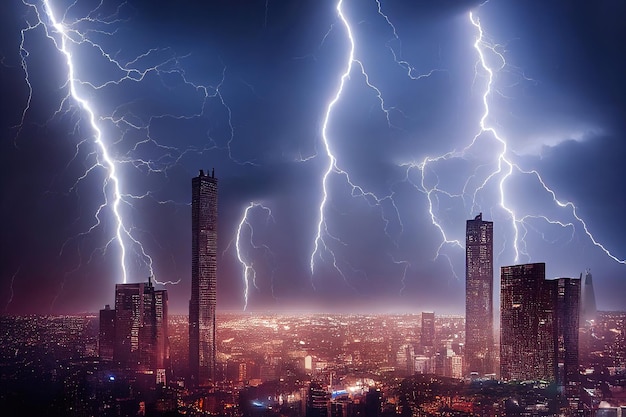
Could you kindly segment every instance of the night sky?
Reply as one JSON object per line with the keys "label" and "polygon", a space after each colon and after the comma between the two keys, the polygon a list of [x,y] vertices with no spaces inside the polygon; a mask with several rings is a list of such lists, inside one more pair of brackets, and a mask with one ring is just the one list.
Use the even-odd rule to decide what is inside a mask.
{"label": "night sky", "polygon": [[499,266],[544,261],[548,277],[574,277],[591,269],[599,309],[626,310],[626,124],[625,3],[620,1],[456,1],[345,0],[338,13],[336,1],[151,1],[49,0],[50,15],[41,1],[4,3],[0,24],[2,110],[0,116],[2,180],[0,252],[0,311],[9,314],[91,312],[113,303],[114,283],[129,282],[146,281],[149,274],[168,285],[171,312],[186,313],[190,294],[191,234],[191,177],[214,168],[219,181],[218,310],[257,310],[464,313],[464,223],[479,213],[494,223],[495,283],[499,293]]}

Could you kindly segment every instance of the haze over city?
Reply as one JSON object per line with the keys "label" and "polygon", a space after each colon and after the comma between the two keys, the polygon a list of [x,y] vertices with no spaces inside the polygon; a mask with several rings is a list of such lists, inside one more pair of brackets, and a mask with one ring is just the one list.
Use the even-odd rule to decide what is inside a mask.
{"label": "haze over city", "polygon": [[169,293],[170,311],[187,314],[191,282],[191,180],[201,168],[219,178],[217,309],[238,311],[409,312],[465,313],[465,221],[479,214],[494,224],[494,292],[497,303],[500,266],[545,261],[547,278],[576,277],[590,268],[599,310],[626,310],[626,220],[625,113],[623,46],[625,4],[574,1],[544,2],[399,1],[216,2],[206,3],[54,1],[44,2],[13,2],[3,11],[0,40],[2,104],[0,160],[3,168],[1,213],[5,223],[1,235],[0,310],[9,314],[94,312],[113,301],[114,284],[146,281],[151,274]]}

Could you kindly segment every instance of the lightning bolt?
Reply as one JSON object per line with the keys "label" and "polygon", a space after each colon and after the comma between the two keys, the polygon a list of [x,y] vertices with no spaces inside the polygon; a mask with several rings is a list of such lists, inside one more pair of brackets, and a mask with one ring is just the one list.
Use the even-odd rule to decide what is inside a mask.
{"label": "lightning bolt", "polygon": [[[475,67],[474,81],[483,80],[485,85],[480,97],[483,110],[478,121],[479,129],[465,148],[448,152],[439,156],[426,156],[419,162],[403,162],[398,165],[405,170],[403,182],[408,183],[425,196],[431,224],[440,234],[441,240],[433,258],[446,258],[453,276],[458,278],[449,255],[441,251],[445,247],[464,249],[464,242],[451,236],[437,214],[442,210],[441,196],[447,199],[460,199],[465,207],[471,206],[470,214],[480,208],[479,195],[492,183],[497,187],[497,205],[509,220],[512,234],[507,244],[512,248],[515,263],[519,262],[522,255],[530,259],[525,238],[528,231],[530,219],[539,219],[550,225],[571,229],[572,237],[575,230],[574,223],[549,218],[542,215],[519,215],[509,202],[510,180],[514,175],[533,176],[558,207],[568,209],[594,245],[616,262],[624,263],[595,238],[582,218],[578,215],[574,202],[561,201],[536,170],[525,170],[516,162],[505,137],[499,133],[491,120],[490,101],[493,95],[502,93],[495,88],[495,74],[508,67],[505,56],[500,50],[501,46],[488,41],[478,18],[470,11],[469,22],[476,31],[473,47],[478,57]],[[325,216],[330,197],[329,180],[332,175],[342,176],[352,190],[352,196],[365,198],[369,204],[379,205],[386,200],[391,201],[394,207],[393,192],[381,198],[357,185],[350,178],[349,173],[341,168],[332,147],[332,140],[329,134],[329,127],[335,108],[342,97],[345,86],[356,66],[360,70],[368,87],[374,89],[381,104],[381,109],[386,115],[389,127],[393,127],[389,115],[394,108],[385,105],[381,91],[370,82],[363,64],[355,57],[355,41],[351,27],[342,9],[343,1],[339,1],[336,6],[337,14],[346,34],[349,44],[338,86],[326,107],[321,132],[323,147],[328,162],[322,176],[322,194],[318,211],[318,219],[310,263],[312,277],[315,272],[316,259],[324,259],[325,255],[330,257],[329,261],[346,283],[350,284],[330,244],[345,245],[340,238],[330,233]],[[490,163],[477,166],[472,176],[468,177],[461,192],[451,192],[440,186],[437,171],[437,164],[454,159],[470,159],[469,153],[479,141],[494,141],[496,154]],[[401,57],[392,46],[391,42],[401,43],[395,27],[389,18],[382,10],[381,2],[376,0],[378,14],[383,17],[393,33],[393,39],[386,44],[396,63],[407,71],[407,77],[413,80],[420,80],[442,70],[432,70],[425,74],[416,75],[415,67]],[[406,261],[398,261],[390,254],[393,264],[403,266],[402,291],[405,287],[406,274],[410,264]],[[498,63],[495,67],[488,65],[487,54],[491,54]],[[523,81],[534,81],[521,72]],[[396,206],[397,219],[401,222],[399,212]],[[383,218],[386,225],[389,219]],[[315,290],[313,277],[311,283]]]}
{"label": "lightning bolt", "polygon": [[[242,165],[254,165],[253,161],[240,161],[233,155],[232,148],[235,135],[232,112],[222,92],[228,70],[222,65],[221,77],[214,86],[199,84],[186,76],[182,63],[188,56],[178,56],[169,48],[152,48],[122,63],[117,57],[120,53],[111,54],[101,43],[95,40],[114,36],[119,29],[118,25],[129,20],[119,18],[118,13],[127,4],[122,2],[112,14],[102,17],[104,7],[102,2],[82,17],[70,19],[71,11],[77,4],[72,2],[61,14],[56,13],[52,1],[32,2],[22,0],[23,4],[29,12],[21,36],[19,48],[21,65],[28,94],[16,129],[15,146],[30,111],[33,98],[33,88],[28,60],[31,55],[27,46],[27,34],[39,29],[63,59],[67,74],[62,88],[67,92],[48,121],[71,111],[85,121],[92,137],[78,141],[73,156],[67,164],[66,169],[79,158],[84,147],[94,146],[87,154],[87,161],[90,165],[69,189],[68,194],[77,192],[80,183],[96,172],[104,172],[102,187],[103,200],[95,209],[92,221],[85,230],[66,240],[61,246],[59,256],[63,255],[70,245],[76,243],[80,265],[70,272],[76,272],[82,264],[81,243],[85,237],[113,222],[112,233],[102,247],[94,249],[89,258],[90,263],[96,254],[106,254],[110,246],[115,246],[120,281],[127,283],[132,256],[159,284],[175,284],[181,280],[159,280],[153,266],[153,259],[137,235],[147,233],[132,225],[129,210],[134,210],[132,200],[151,198],[159,204],[180,204],[169,200],[158,200],[152,190],[139,194],[124,190],[122,173],[130,166],[140,172],[163,175],[166,179],[168,169],[179,164],[187,154],[200,154],[215,149],[224,151],[232,162]],[[197,110],[181,114],[164,113],[145,117],[136,111],[132,102],[110,107],[96,102],[94,93],[146,81],[151,77],[159,79],[165,88],[192,91],[193,103],[197,105]],[[155,124],[163,120],[186,120],[207,119],[207,108],[211,102],[220,107],[225,121],[220,127],[219,137],[213,135],[211,126],[206,132],[206,145],[184,149],[160,143],[151,136]],[[100,56],[105,67],[111,71],[101,83],[78,76],[79,47],[88,48]],[[159,156],[147,160],[136,155],[145,148],[160,152]],[[70,273],[66,273],[54,298],[53,305],[64,287]],[[75,121],[74,134],[79,131],[79,122]],[[143,132],[144,138],[138,137],[134,132]],[[119,136],[112,129],[118,129]]]}
{"label": "lightning bolt", "polygon": [[[133,239],[125,225],[120,210],[121,198],[120,181],[117,175],[115,161],[110,157],[108,146],[104,140],[102,132],[98,124],[96,115],[89,101],[79,94],[77,87],[78,82],[75,73],[75,68],[72,55],[67,44],[73,42],[68,34],[68,30],[56,17],[48,0],[44,0],[44,9],[47,16],[60,40],[56,40],[50,33],[46,34],[55,44],[59,51],[65,56],[68,73],[68,79],[69,93],[74,101],[78,103],[86,114],[90,126],[95,135],[94,142],[98,146],[100,159],[97,165],[107,171],[107,177],[103,185],[103,193],[105,197],[105,204],[100,206],[95,215],[97,223],[94,227],[100,224],[100,216],[102,209],[106,206],[110,208],[115,220],[115,238],[121,251],[119,264],[123,282],[127,283],[126,254],[127,250],[123,240],[123,236]],[[107,188],[110,188],[112,194],[110,202],[107,196]],[[33,5],[23,4],[33,7],[39,17],[39,12]],[[39,19],[40,24],[44,21]]]}
{"label": "lightning bolt", "polygon": [[[492,44],[486,40],[480,21],[470,11],[469,18],[472,24],[476,28],[478,35],[474,47],[479,57],[479,66],[487,75],[487,87],[482,97],[484,112],[480,121],[480,131],[474,138],[473,144],[484,133],[490,133],[503,148],[497,158],[498,169],[490,174],[474,193],[474,202],[477,193],[485,187],[493,178],[500,177],[498,184],[500,197],[499,205],[511,217],[511,225],[514,231],[513,246],[515,255],[514,262],[519,262],[520,253],[519,244],[525,244],[524,238],[520,236],[518,225],[525,225],[529,216],[518,217],[514,211],[506,202],[507,180],[516,172],[520,174],[534,176],[545,192],[550,195],[554,203],[561,208],[569,208],[571,214],[582,226],[585,233],[594,245],[602,250],[605,254],[618,263],[626,264],[626,261],[615,256],[593,236],[586,223],[577,213],[576,207],[573,202],[559,200],[554,190],[548,186],[537,170],[524,170],[510,159],[506,140],[500,136],[494,127],[488,124],[489,113],[489,97],[493,94],[494,72],[487,63],[485,56],[485,50],[491,51],[501,61],[501,65],[496,71],[506,67],[506,61],[504,55],[497,50],[497,45]],[[548,223],[564,227],[573,227],[573,223],[566,223],[543,216],[537,216]]]}
{"label": "lightning bolt", "polygon": [[[215,149],[222,150],[232,162],[241,165],[256,165],[255,161],[239,160],[232,151],[235,135],[235,122],[223,90],[228,74],[225,64],[215,86],[206,86],[190,80],[182,67],[187,56],[178,56],[170,49],[150,49],[124,63],[88,35],[90,31],[106,36],[115,31],[108,26],[121,20],[114,14],[105,18],[106,28],[82,29],[78,24],[101,22],[94,17],[100,5],[81,20],[68,21],[68,13],[75,3],[69,6],[61,18],[54,13],[50,0],[42,0],[42,6],[22,0],[35,16],[22,30],[19,48],[27,95],[14,141],[16,147],[31,106],[33,91],[28,64],[30,53],[26,45],[26,34],[40,28],[64,59],[68,77],[63,88],[67,93],[52,118],[73,110],[83,116],[93,136],[80,141],[68,166],[90,145],[95,149],[85,157],[91,164],[68,191],[75,194],[80,183],[96,172],[106,173],[102,185],[103,202],[97,207],[87,230],[67,240],[61,247],[60,255],[75,241],[81,258],[80,239],[107,225],[108,215],[113,219],[113,229],[104,246],[92,252],[88,264],[97,251],[104,254],[111,246],[120,251],[117,263],[122,280],[126,282],[133,255],[154,276],[153,259],[141,243],[147,232],[134,226],[128,216],[134,200],[149,198],[160,204],[178,204],[170,200],[159,200],[153,191],[132,193],[123,181],[127,166],[145,173],[167,176],[167,172],[189,154],[198,154]],[[490,187],[497,188],[497,210],[504,213],[514,236],[504,244],[512,249],[515,261],[530,257],[526,243],[529,230],[537,231],[534,221],[571,230],[571,237],[579,226],[592,243],[615,262],[626,264],[625,260],[616,256],[594,236],[573,202],[561,200],[536,170],[524,169],[494,121],[490,106],[494,94],[502,94],[496,87],[497,74],[509,66],[500,46],[487,39],[480,22],[473,12],[468,14],[469,23],[476,33],[473,45],[477,58],[474,83],[481,83],[481,112],[476,133],[465,148],[436,156],[423,156],[413,161],[398,163],[403,181],[424,196],[430,222],[440,238],[433,258],[447,258],[453,275],[457,276],[445,248],[462,249],[464,245],[446,226],[444,203],[448,198],[462,201],[464,209],[472,213],[482,206],[480,196]],[[349,195],[379,208],[385,233],[398,246],[386,229],[391,221],[397,221],[403,231],[402,220],[395,199],[394,183],[388,193],[375,194],[355,182],[336,155],[330,129],[349,80],[356,75],[373,91],[390,128],[394,128],[393,114],[404,114],[398,109],[385,103],[381,90],[370,80],[365,67],[356,55],[356,43],[352,27],[343,9],[344,1],[338,0],[336,7],[339,25],[345,33],[348,44],[337,86],[324,109],[321,136],[325,161],[321,178],[321,191],[309,264],[313,290],[317,261],[329,262],[348,285],[354,289],[347,270],[361,273],[339,257],[335,249],[346,245],[326,222],[332,198],[331,182],[337,176],[350,188]],[[107,88],[124,86],[128,83],[140,83],[151,77],[175,77],[177,83],[193,91],[200,104],[194,110],[179,114],[162,113],[145,119],[126,103],[110,110],[98,104],[92,94]],[[205,146],[180,149],[153,138],[156,123],[165,120],[193,120],[207,116],[207,108],[212,100],[219,106],[226,121],[223,126],[208,128]],[[250,291],[258,285],[254,263],[243,247],[270,251],[267,246],[256,243],[250,214],[257,209],[273,216],[267,206],[252,202],[244,210],[233,239],[238,261],[242,265],[244,286],[244,310],[248,307]],[[572,216],[572,221],[559,220],[538,214],[524,214],[515,209],[512,198],[511,179],[515,176],[524,176],[536,181],[557,207]],[[462,190],[451,191],[441,184],[437,174],[439,165],[453,159],[471,159],[470,152],[478,142],[492,141],[495,154],[488,164],[479,166],[467,180]],[[101,83],[81,79],[76,70],[79,62],[75,47],[81,44],[95,48],[116,71],[116,76]],[[435,69],[419,75],[415,66],[403,58],[401,40],[392,22],[384,12],[380,0],[375,0],[377,11],[391,29],[392,37],[386,45],[394,62],[404,70],[409,79],[418,81],[445,70]],[[391,262],[402,268],[402,292],[411,263],[389,254]],[[136,155],[144,149],[157,149],[161,154],[156,158],[142,158]],[[263,27],[267,26],[269,1],[265,1]],[[142,139],[131,142],[130,136],[141,131]],[[318,154],[299,158],[299,162],[307,162]],[[111,127],[119,129],[119,136],[110,133]],[[181,281],[160,281],[156,283],[175,283]],[[61,285],[61,291],[65,285],[66,274]],[[324,37],[325,42],[334,25]],[[71,108],[76,104],[80,111]]]}
{"label": "lightning bolt", "polygon": [[326,237],[339,244],[346,245],[329,231],[325,216],[326,208],[329,198],[328,180],[333,173],[343,177],[350,188],[352,197],[361,197],[371,206],[380,206],[386,233],[389,219],[384,216],[384,211],[381,205],[385,201],[389,202],[397,215],[397,219],[400,221],[398,210],[393,199],[393,192],[382,197],[366,190],[352,181],[348,172],[340,168],[331,146],[328,130],[334,108],[340,100],[343,92],[354,66],[358,67],[367,87],[373,90],[379,102],[381,110],[385,115],[389,127],[393,127],[390,117],[391,111],[398,109],[386,107],[382,93],[375,85],[370,82],[369,77],[362,62],[355,57],[355,42],[350,24],[343,12],[343,0],[339,0],[336,6],[336,10],[349,42],[349,49],[344,62],[344,70],[340,77],[338,88],[326,107],[322,124],[321,135],[323,146],[328,162],[322,176],[322,195],[318,211],[319,215],[314,240],[313,249],[310,257],[311,285],[315,289],[313,278],[315,271],[315,261],[317,257],[323,258],[323,252],[330,256],[333,267],[350,287],[354,288],[338,263],[337,256],[327,243]]}
{"label": "lightning bolt", "polygon": [[10,283],[9,288],[10,293],[9,298],[5,306],[4,311],[7,312],[8,308],[12,301],[14,296],[14,291],[13,287],[15,279],[19,273],[21,269],[21,265],[12,276],[11,279]]}
{"label": "lightning bolt", "polygon": [[249,219],[250,210],[257,209],[262,210],[266,212],[267,220],[273,219],[271,209],[259,203],[251,202],[245,209],[242,217],[238,225],[235,240],[235,248],[237,255],[237,259],[242,266],[243,274],[244,291],[243,295],[244,301],[244,305],[243,310],[245,311],[248,305],[250,289],[250,284],[259,291],[260,289],[256,282],[257,274],[252,261],[247,260],[243,253],[242,242],[241,242],[244,227],[248,229],[250,234],[249,239],[249,245],[254,249],[263,249],[268,252],[272,253],[267,245],[258,245],[254,243],[254,229]]}
{"label": "lightning bolt", "polygon": [[[387,42],[386,46],[391,53],[396,64],[398,65],[406,71],[409,78],[413,80],[419,80],[423,78],[427,78],[438,72],[446,72],[446,70],[440,69],[432,69],[426,73],[414,75],[418,72],[415,67],[401,57],[401,51],[402,43],[395,27],[387,15],[382,10],[382,5],[380,0],[376,0],[378,14],[383,17],[389,27],[391,27],[393,35],[393,39]],[[399,46],[400,53],[393,48],[392,42],[396,42]]]}
{"label": "lightning bolt", "polygon": [[[341,168],[333,151],[328,131],[334,108],[340,100],[346,84],[355,65],[359,69],[366,86],[374,91],[379,102],[381,111],[385,114],[388,127],[395,128],[391,120],[391,112],[395,111],[403,115],[401,110],[386,105],[381,90],[371,82],[363,64],[355,55],[355,41],[350,24],[342,9],[343,0],[339,0],[336,6],[336,10],[349,42],[349,49],[344,62],[344,70],[340,77],[339,86],[327,105],[322,125],[321,134],[323,146],[328,163],[322,177],[322,196],[318,211],[318,219],[313,248],[310,258],[310,270],[313,277],[315,270],[315,261],[318,257],[323,259],[323,253],[328,254],[334,268],[350,287],[355,288],[350,282],[340,266],[336,255],[327,242],[327,238],[341,245],[346,245],[329,231],[325,216],[326,208],[330,197],[328,186],[329,177],[333,174],[340,175],[344,178],[351,190],[351,196],[364,198],[369,205],[380,207],[385,232],[392,242],[397,246],[396,242],[389,234],[387,230],[390,220],[385,214],[382,204],[388,202],[401,229],[403,229],[402,220],[394,199],[395,191],[391,191],[386,195],[380,197],[352,181],[348,172]],[[407,76],[413,80],[421,80],[443,70],[435,69],[423,74],[417,74],[415,67],[401,58],[388,41],[387,46],[393,57],[394,62],[407,71]],[[413,185],[428,196],[432,221],[444,238],[440,248],[447,243],[462,247],[459,241],[448,239],[442,226],[438,224],[432,211],[436,189],[428,190],[423,186],[424,178],[422,175],[422,186]],[[383,13],[380,1],[376,0],[377,12],[386,22],[393,32],[393,41],[400,42],[396,29],[386,14]],[[406,275],[409,265],[403,261],[392,261],[404,266],[401,281],[402,289],[404,289]],[[407,170],[405,180],[409,181],[409,172],[411,168],[418,168],[424,173],[426,165],[426,161],[421,165],[412,164]],[[312,277],[310,285],[315,289],[315,284]],[[450,258],[446,257],[452,267]],[[436,257],[440,255],[438,249]]]}

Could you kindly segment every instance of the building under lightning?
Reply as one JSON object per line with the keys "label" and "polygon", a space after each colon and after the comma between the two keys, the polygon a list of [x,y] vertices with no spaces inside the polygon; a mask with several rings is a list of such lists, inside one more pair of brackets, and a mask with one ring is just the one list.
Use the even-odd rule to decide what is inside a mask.
{"label": "building under lightning", "polygon": [[569,396],[576,396],[578,391],[578,348],[579,344],[578,335],[579,322],[578,317],[580,293],[580,280],[571,278],[545,279],[545,263],[539,263],[501,267],[501,336],[500,341],[501,361],[500,366],[502,379],[506,381],[517,380],[543,380],[556,383],[561,391]]}
{"label": "building under lightning", "polygon": [[192,179],[192,267],[191,298],[189,304],[189,362],[190,376],[192,385],[201,386],[206,385],[215,380],[216,374],[216,303],[217,269],[217,212],[218,184],[213,171],[210,176],[205,175],[204,171],[200,170],[199,176]]}
{"label": "building under lightning", "polygon": [[481,212],[474,220],[468,220],[466,226],[466,332],[465,355],[465,369],[467,374],[475,372],[482,375],[494,373],[493,310],[493,222],[483,221]]}
{"label": "building under lightning", "polygon": [[147,283],[135,283],[115,284],[115,309],[111,310],[108,305],[100,312],[99,353],[102,360],[113,360],[126,369],[132,371],[165,371],[169,366],[168,313],[168,296],[166,290],[156,290],[150,278]]}

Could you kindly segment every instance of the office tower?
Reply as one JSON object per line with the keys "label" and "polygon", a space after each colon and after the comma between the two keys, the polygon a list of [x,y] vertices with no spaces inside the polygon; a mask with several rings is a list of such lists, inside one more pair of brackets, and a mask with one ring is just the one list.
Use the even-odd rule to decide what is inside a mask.
{"label": "office tower", "polygon": [[329,411],[331,395],[322,385],[316,382],[311,382],[306,395],[306,417],[329,417]]}
{"label": "office tower", "polygon": [[217,204],[218,184],[213,171],[211,176],[205,175],[204,171],[200,170],[199,176],[192,179],[192,269],[191,298],[189,304],[189,366],[192,385],[203,386],[215,380],[216,360],[215,320],[216,306],[217,264]]}
{"label": "office tower", "polygon": [[543,380],[556,382],[562,391],[572,394],[577,390],[578,374],[578,314],[580,290],[580,280],[569,278],[562,278],[545,281],[545,263],[530,264],[502,267],[501,274],[501,376],[502,380]]}
{"label": "office tower", "polygon": [[115,310],[110,309],[110,305],[106,305],[104,309],[100,310],[99,315],[99,333],[98,344],[99,356],[101,360],[113,360],[113,356],[115,339]]}
{"label": "office tower", "polygon": [[576,396],[579,390],[579,306],[581,287],[581,280],[570,278],[559,278],[556,282],[557,287],[556,300],[557,328],[557,381],[560,391],[569,397]]}
{"label": "office tower", "polygon": [[[595,296],[592,279],[592,276],[589,270],[587,270],[584,277],[584,282],[581,289],[581,305],[580,303],[581,312],[580,313],[581,325],[585,325],[589,321],[595,320],[597,315],[596,303]],[[583,280],[583,276],[581,272],[581,281]]]}
{"label": "office tower", "polygon": [[506,380],[530,380],[541,379],[551,381],[555,381],[555,356],[553,327],[554,323],[554,316],[549,302],[553,295],[554,286],[545,284],[545,264],[541,263],[501,267],[501,322],[500,359],[501,379]]}
{"label": "office tower", "polygon": [[481,375],[494,373],[493,312],[493,222],[483,221],[481,213],[472,220],[468,220],[466,226],[466,325],[465,364],[466,374],[475,372]]}
{"label": "office tower", "polygon": [[156,363],[157,332],[156,313],[156,302],[155,291],[149,277],[148,285],[143,285],[143,318],[139,330],[139,360],[140,368],[146,370],[150,369],[154,370]]}
{"label": "office tower", "polygon": [[435,331],[435,317],[434,312],[422,312],[421,317],[421,343],[422,347],[434,347]]}
{"label": "office tower", "polygon": [[365,408],[364,417],[377,417],[381,415],[382,407],[382,395],[381,390],[374,387],[370,387],[368,392],[365,397]]}
{"label": "office tower", "polygon": [[396,367],[397,371],[406,376],[411,376],[414,372],[414,363],[415,353],[414,348],[412,344],[403,344],[398,350],[396,354]]}
{"label": "office tower", "polygon": [[113,359],[129,369],[138,370],[154,370],[163,367],[167,353],[165,349],[159,349],[160,346],[168,346],[167,335],[167,290],[156,291],[149,277],[148,283],[137,283],[117,284],[116,288],[114,318],[114,342]]}
{"label": "office tower", "polygon": [[124,367],[138,362],[139,358],[139,332],[143,322],[144,307],[143,303],[144,283],[128,283],[115,285],[115,329],[114,360],[121,363]]}
{"label": "office tower", "polygon": [[170,351],[168,327],[168,295],[166,290],[157,290],[154,292],[155,296],[155,304],[157,337],[156,354],[156,369],[164,369],[169,368]]}

